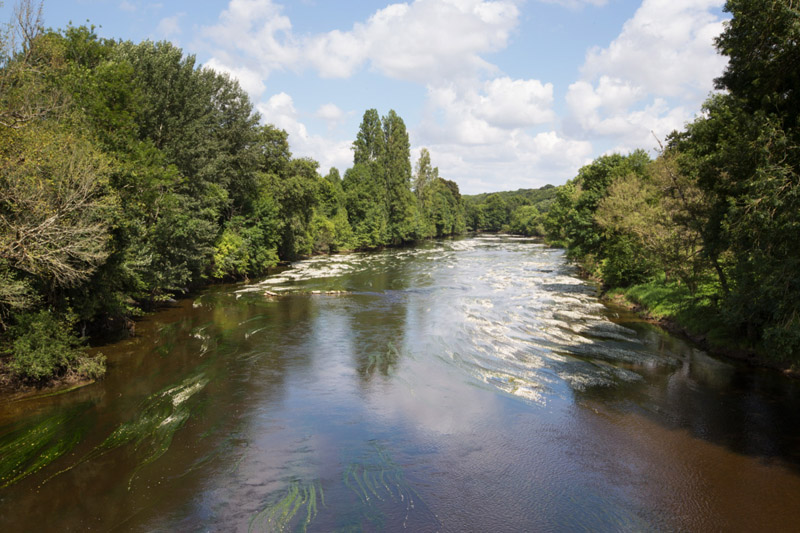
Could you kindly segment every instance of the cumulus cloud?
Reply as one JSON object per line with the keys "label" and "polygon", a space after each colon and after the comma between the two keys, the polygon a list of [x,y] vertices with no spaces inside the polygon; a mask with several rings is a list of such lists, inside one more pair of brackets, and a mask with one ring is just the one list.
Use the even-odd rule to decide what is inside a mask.
{"label": "cumulus cloud", "polygon": [[653,144],[652,131],[661,138],[673,130],[682,128],[713,88],[713,79],[721,73],[727,61],[714,50],[713,40],[722,30],[722,21],[712,10],[721,6],[723,0],[645,0],[632,18],[625,23],[619,36],[605,48],[596,47],[589,50],[582,68],[582,78],[569,86],[566,99],[571,115],[565,122],[565,130],[578,138],[604,137],[622,147],[639,147]]}
{"label": "cumulus cloud", "polygon": [[352,163],[351,141],[332,140],[321,136],[310,134],[305,124],[301,122],[291,96],[283,92],[271,96],[266,102],[258,104],[256,108],[261,113],[263,121],[285,130],[289,135],[289,141],[292,152],[295,157],[311,157],[320,163],[320,170],[324,173],[331,167],[342,169],[349,167]]}
{"label": "cumulus cloud", "polygon": [[553,103],[553,85],[549,83],[543,84],[538,80],[513,80],[507,77],[493,79],[484,85],[485,94],[479,96],[478,116],[485,119],[488,123],[507,128],[524,127],[548,122],[554,119],[555,115],[551,108]]}
{"label": "cumulus cloud", "polygon": [[553,121],[556,117],[552,109],[553,99],[553,84],[544,84],[537,80],[515,80],[508,77],[500,77],[481,83],[448,84],[441,86],[428,86],[429,119],[426,128],[427,133],[434,138],[449,137],[465,144],[486,144],[500,141],[507,137],[509,130],[529,127]]}
{"label": "cumulus cloud", "polygon": [[[269,0],[232,0],[215,25],[204,29],[204,35],[215,47],[215,58],[235,48],[238,57],[257,67],[265,78],[274,70],[313,68],[320,76],[330,78],[345,78],[368,66],[384,75],[397,79],[427,83],[431,81],[466,76],[495,68],[481,56],[505,47],[520,14],[513,0],[417,0],[409,4],[404,3],[392,4],[376,12],[365,21],[355,23],[349,31],[336,30],[321,34],[297,37],[292,32],[291,22],[282,12],[282,7]],[[228,65],[233,71],[238,65]]]}
{"label": "cumulus cloud", "polygon": [[282,7],[269,0],[230,0],[227,9],[220,14],[218,24],[203,29],[202,33],[204,37],[217,45],[213,60],[225,65],[232,72],[237,72],[242,66],[225,61],[225,57],[237,61],[246,60],[249,70],[260,73],[265,79],[271,71],[285,69],[297,63],[299,56],[299,52],[292,36],[292,28],[290,19],[282,14]]}
{"label": "cumulus cloud", "polygon": [[648,92],[665,96],[691,97],[700,94],[703,98],[713,87],[713,78],[721,72],[726,63],[726,59],[718,55],[713,47],[713,40],[722,30],[722,21],[709,10],[720,7],[724,2],[720,0],[645,0],[632,19],[626,22],[620,35],[606,48],[594,48],[589,51],[582,72],[587,79],[603,75],[624,78],[645,88]]}
{"label": "cumulus cloud", "polygon": [[[419,0],[391,4],[349,27],[305,36],[295,32],[282,7],[273,0],[231,0],[215,25],[202,29],[203,40],[212,48],[207,66],[236,77],[256,102],[264,93],[268,77],[275,71],[312,72],[323,78],[347,78],[366,71],[394,79],[418,83],[428,90],[421,124],[408,124],[413,144],[428,146],[444,177],[458,180],[466,193],[564,182],[595,155],[593,145],[623,149],[652,146],[651,130],[662,136],[690,120],[726,63],[714,52],[713,39],[723,27],[717,10],[724,0],[645,0],[612,43],[588,50],[579,78],[557,95],[553,84],[535,79],[515,79],[504,75],[489,60],[490,54],[506,48],[520,19],[520,0]],[[350,140],[331,140],[309,133],[288,93],[277,93],[257,106],[266,121],[288,130],[294,155],[315,157],[323,166],[349,167],[351,162]],[[346,119],[348,115],[331,101],[302,115],[325,121],[329,133]],[[539,0],[572,8],[605,5],[608,0]],[[564,96],[569,115],[561,121],[554,111],[554,101]],[[503,183],[493,183],[489,176],[499,176]]]}
{"label": "cumulus cloud", "polygon": [[323,120],[327,123],[329,129],[332,129],[344,121],[347,114],[341,109],[333,103],[327,103],[320,106],[315,114],[317,117]]}
{"label": "cumulus cloud", "polygon": [[458,142],[443,142],[429,145],[433,164],[439,166],[442,177],[457,180],[463,193],[471,194],[488,191],[538,187],[551,183],[561,183],[574,176],[579,168],[590,161],[593,156],[592,147],[590,142],[569,139],[552,130],[534,135],[516,129],[497,142],[490,144],[469,146]]}
{"label": "cumulus cloud", "polygon": [[259,72],[244,66],[236,68],[232,68],[228,66],[218,58],[211,58],[204,66],[220,73],[224,73],[237,80],[242,88],[250,95],[252,99],[256,100],[263,94],[266,89],[263,79]]}
{"label": "cumulus cloud", "polygon": [[583,7],[587,5],[598,6],[605,6],[608,2],[608,0],[539,0],[540,2],[550,4],[555,4],[563,6],[569,8],[573,9],[577,9]]}
{"label": "cumulus cloud", "polygon": [[370,59],[374,67],[391,77],[429,83],[436,80],[473,75],[476,71],[491,70],[491,66],[481,55],[498,50],[506,46],[511,30],[516,26],[519,13],[514,3],[497,1],[491,2],[468,0],[454,1],[418,0],[405,10],[389,11],[392,6],[374,16],[369,23],[369,40],[372,52]]}

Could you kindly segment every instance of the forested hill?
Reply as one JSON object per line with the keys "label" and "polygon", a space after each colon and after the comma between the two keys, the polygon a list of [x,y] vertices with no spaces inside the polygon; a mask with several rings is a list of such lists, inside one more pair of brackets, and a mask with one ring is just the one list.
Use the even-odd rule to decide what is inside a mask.
{"label": "forested hill", "polygon": [[548,212],[556,196],[557,188],[551,184],[538,189],[521,189],[514,191],[506,191],[465,196],[467,228],[473,231],[487,231],[491,232],[504,231],[529,236],[544,236],[543,215]]}
{"label": "forested hill", "polygon": [[237,81],[197,64],[194,58],[168,42],[134,42],[100,39],[89,26],[46,31],[32,2],[21,2],[15,25],[0,34],[0,350],[3,375],[23,382],[42,383],[54,376],[100,376],[104,361],[87,359],[80,350],[79,335],[123,329],[135,317],[156,304],[211,281],[262,275],[278,262],[317,253],[395,245],[424,238],[464,232],[464,205],[456,183],[439,176],[426,149],[413,169],[405,123],[393,110],[381,117],[376,109],[367,110],[353,146],[354,165],[342,175],[334,167],[321,176],[316,160],[292,157],[287,132],[263,123]]}

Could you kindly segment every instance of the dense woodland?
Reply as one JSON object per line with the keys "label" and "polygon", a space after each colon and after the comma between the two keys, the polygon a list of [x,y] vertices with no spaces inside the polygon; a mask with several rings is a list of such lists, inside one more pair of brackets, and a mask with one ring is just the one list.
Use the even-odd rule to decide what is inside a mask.
{"label": "dense woodland", "polygon": [[376,248],[472,231],[504,231],[546,237],[610,288],[623,288],[627,295],[719,343],[743,344],[774,360],[791,361],[800,353],[800,138],[799,127],[800,10],[788,1],[729,0],[726,9],[734,16],[716,45],[731,61],[697,119],[666,139],[655,161],[645,151],[599,157],[563,186],[463,197],[456,183],[441,177],[425,148],[413,168],[405,122],[393,111],[366,110],[353,147],[353,166],[341,175],[335,167],[322,176],[314,159],[292,157],[286,132],[262,122],[244,91],[229,77],[197,65],[194,57],[166,42],[133,42],[99,39],[90,26],[45,31],[39,13],[29,1],[18,4],[15,21],[0,34],[0,347],[6,374],[21,382],[42,383],[56,376],[97,377],[104,372],[103,358],[88,359],[79,348],[85,336],[126,329],[137,315],[208,282],[260,276],[276,264],[317,253]]}
{"label": "dense woodland", "polygon": [[13,23],[3,34],[0,52],[0,330],[6,370],[22,381],[41,382],[57,375],[99,376],[103,371],[103,360],[83,357],[79,337],[127,328],[132,318],[162,302],[208,282],[262,275],[279,262],[319,253],[381,247],[465,231],[464,205],[456,183],[439,177],[425,149],[412,173],[409,139],[404,122],[393,110],[381,118],[374,108],[367,111],[353,147],[355,164],[341,176],[335,167],[321,177],[317,161],[292,157],[286,132],[261,122],[247,95],[233,79],[197,65],[194,57],[166,42],[128,42],[100,39],[90,27],[69,27],[61,31],[43,30],[40,12],[29,2],[20,3]]}
{"label": "dense woodland", "polygon": [[505,232],[528,236],[544,236],[544,216],[549,210],[555,199],[558,189],[550,184],[538,189],[522,189],[515,191],[509,191],[468,196],[464,196],[466,207],[466,221],[468,229],[472,231]]}

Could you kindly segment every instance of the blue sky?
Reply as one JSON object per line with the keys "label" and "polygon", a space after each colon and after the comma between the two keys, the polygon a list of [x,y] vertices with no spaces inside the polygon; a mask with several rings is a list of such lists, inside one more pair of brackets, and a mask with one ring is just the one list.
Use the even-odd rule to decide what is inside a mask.
{"label": "blue sky", "polygon": [[[723,0],[419,0],[393,4],[379,1],[266,0],[185,1],[181,0],[44,0],[45,25],[56,28],[91,22],[101,36],[133,40],[170,40],[198,58],[198,62],[237,77],[265,121],[288,130],[293,154],[318,159],[323,173],[333,165],[343,172],[353,162],[350,147],[365,109],[376,108],[383,116],[392,108],[407,122],[415,162],[420,147],[427,147],[442,176],[456,181],[464,194],[561,184],[575,175],[580,166],[605,153],[643,148],[654,154],[654,134],[660,138],[694,118],[727,62],[714,51],[712,39],[722,31]],[[0,11],[3,20],[9,20],[13,0],[6,0]]]}

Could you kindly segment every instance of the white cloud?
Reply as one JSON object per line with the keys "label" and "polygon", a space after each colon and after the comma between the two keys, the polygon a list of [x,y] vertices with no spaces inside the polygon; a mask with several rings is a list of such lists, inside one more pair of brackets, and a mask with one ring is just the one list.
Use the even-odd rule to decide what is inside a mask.
{"label": "white cloud", "polygon": [[632,19],[626,22],[620,35],[606,48],[593,48],[588,53],[582,70],[585,78],[592,79],[602,75],[625,79],[643,88],[649,93],[665,96],[690,97],[704,97],[713,87],[713,78],[721,73],[726,63],[726,59],[717,54],[713,46],[713,40],[722,30],[722,22],[710,9],[720,7],[724,0],[645,0]]}
{"label": "white cloud", "polygon": [[[213,56],[218,57],[227,56],[232,58],[236,57],[239,62],[244,58],[250,71],[259,73],[265,79],[272,70],[281,70],[297,63],[299,53],[293,41],[291,30],[292,26],[289,18],[281,14],[282,8],[269,0],[231,0],[227,9],[220,14],[218,25],[203,28],[202,35],[218,46]],[[235,72],[242,68],[241,64],[226,63],[228,70]]]}
{"label": "white cloud", "polygon": [[279,128],[284,129],[289,135],[290,149],[295,157],[311,157],[320,163],[320,170],[324,175],[330,167],[336,167],[341,170],[347,168],[352,165],[351,141],[341,141],[333,140],[317,135],[309,134],[307,127],[299,120],[297,111],[291,96],[283,92],[274,95],[265,102],[257,105],[257,110],[261,113],[264,122],[272,124]]}
{"label": "white cloud", "polygon": [[137,6],[131,3],[126,0],[124,0],[119,4],[119,8],[124,11],[130,12],[134,12],[137,10]]}
{"label": "white cloud", "polygon": [[608,2],[608,0],[538,0],[543,3],[555,4],[572,9],[576,9],[586,6],[584,5],[601,6],[605,6]]}
{"label": "white cloud", "polygon": [[463,193],[470,194],[490,191],[540,187],[549,183],[562,183],[576,174],[578,169],[590,161],[593,155],[591,142],[567,139],[554,131],[542,132],[534,136],[518,130],[508,134],[504,139],[492,144],[468,146],[456,141],[437,143],[429,146],[433,165],[439,166],[442,177],[457,181]]}
{"label": "white cloud", "polygon": [[332,129],[343,122],[346,117],[346,113],[333,103],[327,103],[320,106],[315,114],[319,118],[325,121],[328,125],[328,129]]}
{"label": "white cloud", "polygon": [[653,133],[662,138],[674,129],[681,129],[713,88],[713,79],[721,73],[727,61],[714,50],[713,39],[722,31],[722,21],[711,10],[722,5],[722,0],[644,0],[643,4],[625,24],[619,36],[605,48],[596,47],[588,51],[582,70],[582,78],[569,86],[566,101],[571,114],[565,122],[565,131],[577,138],[604,138],[622,150],[654,145]]}
{"label": "white cloud", "polygon": [[556,117],[551,108],[553,103],[553,85],[549,83],[543,84],[537,80],[513,80],[507,77],[490,80],[484,86],[485,94],[480,96],[480,106],[477,111],[477,115],[485,119],[488,123],[502,127],[524,127],[551,121]]}
{"label": "white cloud", "polygon": [[392,78],[427,83],[431,81],[469,76],[495,69],[482,55],[505,48],[519,15],[515,2],[508,0],[417,0],[411,3],[392,4],[376,12],[364,22],[356,22],[349,31],[339,30],[297,38],[292,32],[291,22],[271,0],[231,0],[227,9],[220,15],[218,24],[204,29],[204,36],[215,45],[215,56],[234,50],[266,78],[273,70],[314,68],[321,77],[347,78],[368,65],[375,70]]}
{"label": "white cloud", "polygon": [[217,58],[212,58],[203,66],[212,69],[218,72],[227,74],[238,81],[243,90],[247,92],[253,100],[256,100],[262,95],[266,88],[261,75],[257,72],[246,67],[233,68],[229,67],[221,60]]}
{"label": "white cloud", "polygon": [[180,20],[186,13],[179,13],[173,16],[163,18],[159,23],[156,30],[157,34],[158,35],[163,38],[173,38],[181,34],[182,32],[180,25]]}
{"label": "white cloud", "polygon": [[501,1],[453,0],[418,0],[411,4],[397,4],[391,5],[373,15],[365,25],[356,25],[353,32],[368,50],[368,56],[372,66],[389,77],[428,83],[432,81],[472,75],[477,72],[491,70],[492,66],[481,55],[506,47],[511,30],[516,26],[519,13],[514,3]]}
{"label": "white cloud", "polygon": [[481,83],[453,83],[441,86],[428,86],[428,117],[423,131],[426,135],[435,139],[450,139],[471,145],[496,143],[507,137],[510,130],[529,127],[553,121],[556,117],[552,109],[553,97],[553,84],[543,84],[537,80],[516,80],[506,77],[500,77]]}

